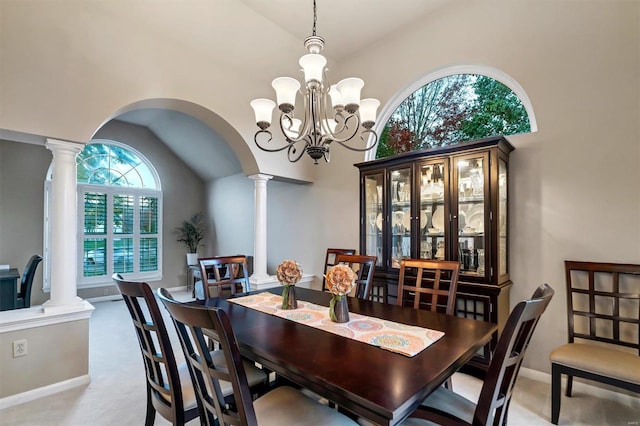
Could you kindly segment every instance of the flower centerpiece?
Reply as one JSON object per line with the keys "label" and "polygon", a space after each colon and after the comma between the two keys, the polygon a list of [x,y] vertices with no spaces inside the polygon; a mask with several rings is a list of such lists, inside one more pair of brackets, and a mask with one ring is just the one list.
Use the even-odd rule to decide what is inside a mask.
{"label": "flower centerpiece", "polygon": [[339,264],[332,267],[327,271],[326,277],[326,283],[328,290],[332,293],[332,297],[329,308],[329,314],[332,321],[340,323],[349,321],[347,302],[346,296],[354,289],[356,275],[350,266]]}
{"label": "flower centerpiece", "polygon": [[279,282],[283,285],[282,302],[282,309],[297,309],[297,301],[295,295],[295,285],[302,277],[302,270],[299,264],[292,260],[285,260],[277,267],[276,276]]}

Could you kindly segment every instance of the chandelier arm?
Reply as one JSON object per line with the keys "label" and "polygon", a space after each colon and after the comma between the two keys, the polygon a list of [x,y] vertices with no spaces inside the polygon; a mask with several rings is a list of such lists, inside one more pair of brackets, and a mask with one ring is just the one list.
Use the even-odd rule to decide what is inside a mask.
{"label": "chandelier arm", "polygon": [[295,143],[289,145],[287,153],[288,159],[291,162],[297,162],[303,156],[306,151],[306,147],[308,146],[308,142],[306,142],[304,147],[297,152],[298,150]]}
{"label": "chandelier arm", "polygon": [[260,130],[255,133],[254,137],[254,141],[258,147],[259,148],[264,151],[269,152],[278,152],[288,148],[289,144],[283,146],[278,148],[269,148],[262,146],[260,142],[259,143],[258,138],[261,134],[265,134],[269,136],[265,143],[269,143],[273,138],[272,137],[272,133],[268,130],[264,129],[266,130]]}
{"label": "chandelier arm", "polygon": [[[335,134],[331,132],[332,140],[342,144],[342,143],[347,141],[353,138],[357,133],[360,126],[360,117],[356,114],[348,114],[343,120],[340,125],[339,130]],[[343,117],[342,112],[336,113],[336,117]],[[349,126],[350,119],[351,121],[355,120],[353,127]],[[344,136],[341,137],[337,136],[345,133],[343,132],[347,131]]]}
{"label": "chandelier arm", "polygon": [[353,151],[363,152],[368,151],[375,147],[378,141],[378,136],[376,132],[370,129],[364,129],[360,135],[360,139],[366,144],[366,139],[368,139],[371,134],[373,137],[373,142],[369,145],[368,145],[363,148],[359,148],[350,146],[343,141],[337,141],[339,140],[334,141],[346,148]]}
{"label": "chandelier arm", "polygon": [[298,137],[290,137],[287,133],[287,131],[294,132],[290,130],[285,131],[285,125],[284,123],[286,119],[289,123],[289,128],[293,122],[293,116],[287,113],[281,113],[279,121],[281,131],[285,138],[289,144],[294,144],[303,140],[304,140],[304,132],[301,130],[298,131]]}

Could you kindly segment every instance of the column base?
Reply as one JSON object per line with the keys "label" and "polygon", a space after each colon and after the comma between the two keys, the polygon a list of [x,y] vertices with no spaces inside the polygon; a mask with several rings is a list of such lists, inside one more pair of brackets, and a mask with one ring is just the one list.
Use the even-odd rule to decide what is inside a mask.
{"label": "column base", "polygon": [[47,301],[42,305],[44,313],[62,313],[75,311],[79,310],[84,307],[85,301],[79,297],[76,296],[66,303],[54,302],[51,299]]}

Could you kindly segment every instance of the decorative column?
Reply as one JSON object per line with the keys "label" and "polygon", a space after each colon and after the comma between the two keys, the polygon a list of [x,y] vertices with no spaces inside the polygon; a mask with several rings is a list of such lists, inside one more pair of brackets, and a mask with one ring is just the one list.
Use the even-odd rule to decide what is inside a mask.
{"label": "decorative column", "polygon": [[254,237],[254,271],[250,279],[252,286],[252,290],[257,289],[260,284],[264,284],[273,280],[267,273],[267,183],[273,176],[263,174],[249,175],[250,179],[254,180],[255,188],[254,196],[255,200]]}
{"label": "decorative column", "polygon": [[47,139],[45,147],[53,152],[53,168],[51,202],[52,209],[51,216],[51,237],[49,257],[51,274],[50,279],[50,299],[43,304],[45,312],[63,310],[74,309],[83,302],[77,295],[77,260],[78,256],[77,245],[77,183],[76,156],[84,148],[83,144],[52,139]]}

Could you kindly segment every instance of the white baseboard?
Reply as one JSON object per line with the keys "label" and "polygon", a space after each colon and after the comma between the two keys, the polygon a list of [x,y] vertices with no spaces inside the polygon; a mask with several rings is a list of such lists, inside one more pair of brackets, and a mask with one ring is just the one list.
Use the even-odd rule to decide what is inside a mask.
{"label": "white baseboard", "polygon": [[119,294],[115,294],[113,295],[101,296],[90,298],[84,299],[91,303],[109,301],[113,301],[122,300],[122,296]]}
{"label": "white baseboard", "polygon": [[0,410],[28,402],[33,400],[62,392],[77,387],[89,384],[90,382],[90,377],[88,374],[63,381],[10,396],[4,398],[0,398]]}

